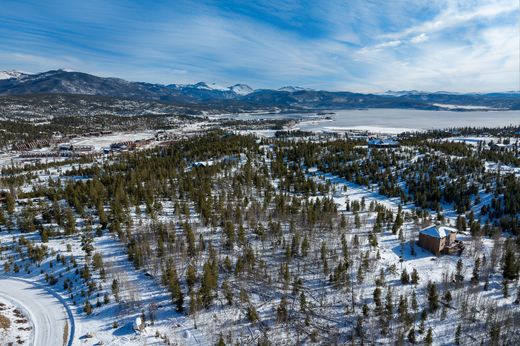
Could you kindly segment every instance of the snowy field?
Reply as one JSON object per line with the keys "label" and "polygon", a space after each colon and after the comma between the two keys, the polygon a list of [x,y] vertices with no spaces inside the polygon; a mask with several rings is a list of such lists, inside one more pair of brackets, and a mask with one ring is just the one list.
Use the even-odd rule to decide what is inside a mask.
{"label": "snowy field", "polygon": [[[0,293],[0,341],[2,345],[14,344],[29,345],[34,344],[34,327],[33,323],[22,310],[21,303],[14,301],[10,296],[6,298]],[[0,280],[0,284],[3,284],[2,280]]]}
{"label": "snowy field", "polygon": [[115,133],[107,135],[87,137],[80,137],[70,140],[70,143],[74,145],[90,145],[94,146],[95,150],[98,151],[105,147],[109,147],[111,144],[116,143],[141,140],[147,139],[154,138],[155,131],[143,131],[139,132]]}

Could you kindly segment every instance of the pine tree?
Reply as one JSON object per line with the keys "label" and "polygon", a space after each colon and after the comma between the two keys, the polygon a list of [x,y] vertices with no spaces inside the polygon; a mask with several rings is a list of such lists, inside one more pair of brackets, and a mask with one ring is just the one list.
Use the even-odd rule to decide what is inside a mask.
{"label": "pine tree", "polygon": [[430,312],[436,312],[439,307],[439,299],[437,287],[435,283],[430,281],[428,284],[427,288],[428,296],[428,304]]}
{"label": "pine tree", "polygon": [[419,306],[418,305],[415,289],[412,293],[412,299],[411,303],[412,309],[413,309],[416,314]]}
{"label": "pine tree", "polygon": [[14,213],[15,209],[15,204],[16,206],[15,200],[12,194],[8,192],[5,196],[6,209],[8,213],[8,214],[12,215]]}
{"label": "pine tree", "polygon": [[177,272],[174,265],[171,259],[168,262],[167,267],[165,273],[165,281],[167,286],[170,292],[172,301],[176,306],[177,311],[182,312],[184,309],[183,305],[184,303],[184,295],[182,291],[180,281],[178,277]]}
{"label": "pine tree", "polygon": [[443,299],[444,297],[444,300],[449,306],[452,300],[451,290],[450,292],[449,288],[445,293]]}
{"label": "pine tree", "polygon": [[420,279],[419,276],[418,271],[414,268],[411,275],[411,282],[413,285],[417,285]]}
{"label": "pine tree", "polygon": [[247,239],[245,230],[242,224],[240,224],[237,234],[237,240],[240,245],[245,246],[247,242]]}
{"label": "pine tree", "polygon": [[188,287],[188,291],[192,292],[191,291],[193,288],[196,282],[197,278],[197,272],[195,266],[194,267],[193,263],[190,263],[187,269],[186,274],[186,282]]}
{"label": "pine tree", "polygon": [[235,228],[232,222],[228,220],[225,224],[224,230],[225,238],[225,248],[229,250],[233,250],[235,239]]}
{"label": "pine tree", "polygon": [[416,340],[415,329],[416,328],[412,327],[409,332],[407,336],[408,341],[412,344],[412,345],[416,343]]}
{"label": "pine tree", "polygon": [[308,251],[310,247],[309,241],[307,235],[305,235],[301,245],[301,253],[302,257],[306,257],[308,253]]}
{"label": "pine tree", "polygon": [[492,323],[490,329],[489,333],[490,339],[490,345],[496,346],[500,345],[500,341],[501,327],[499,323]]}
{"label": "pine tree", "polygon": [[232,305],[233,303],[233,292],[230,286],[227,281],[225,281],[222,283],[222,287],[223,293],[228,305]]}
{"label": "pine tree", "polygon": [[423,334],[424,332],[425,324],[427,317],[427,310],[425,309],[424,308],[421,312],[420,318],[419,331],[418,329],[419,334]]}
{"label": "pine tree", "polygon": [[461,341],[462,329],[461,324],[458,324],[457,329],[456,327],[455,338],[455,345],[461,345]]}
{"label": "pine tree", "polygon": [[285,297],[282,297],[282,298],[279,305],[276,310],[277,321],[280,322],[284,322],[288,320],[287,301]]}
{"label": "pine tree", "polygon": [[86,299],[84,306],[84,312],[88,315],[92,314],[92,310],[93,310],[91,303],[87,300]]}
{"label": "pine tree", "polygon": [[408,303],[406,298],[402,295],[400,295],[399,303],[398,307],[398,311],[400,320],[407,324],[409,319],[408,314]]}
{"label": "pine tree", "polygon": [[358,316],[356,322],[355,330],[356,334],[357,337],[361,338],[361,342],[363,343],[364,335],[364,326],[363,324],[364,320],[362,316]]}
{"label": "pine tree", "polygon": [[259,319],[258,313],[257,312],[254,306],[250,305],[249,305],[247,309],[247,313],[246,315],[249,321],[253,323],[257,322]]}
{"label": "pine tree", "polygon": [[376,306],[376,309],[378,312],[382,304],[381,301],[381,289],[378,287],[376,287],[373,293],[373,296],[374,302]]}
{"label": "pine tree", "polygon": [[304,312],[306,310],[307,306],[306,296],[305,295],[303,291],[300,294],[300,311]]}
{"label": "pine tree", "polygon": [[188,256],[192,257],[196,256],[197,252],[197,249],[195,243],[195,235],[190,225],[186,223],[184,225],[185,234],[186,232],[187,248]]}
{"label": "pine tree", "polygon": [[219,339],[216,345],[217,346],[226,346],[226,344],[223,337],[222,333],[220,333]]}
{"label": "pine tree", "polygon": [[504,279],[507,280],[513,280],[517,278],[518,276],[519,265],[517,263],[515,259],[515,255],[512,246],[508,246],[506,252],[504,256],[503,275]]}
{"label": "pine tree", "polygon": [[480,267],[480,259],[478,256],[475,261],[475,262],[472,274],[471,283],[474,285],[478,284],[480,279],[480,273],[479,275]]}
{"label": "pine tree", "polygon": [[217,286],[217,277],[216,277],[210,262],[209,260],[203,265],[203,273],[201,281],[201,286],[199,291],[199,295],[201,298],[201,302],[205,308],[209,307],[213,301],[214,297],[214,290]]}
{"label": "pine tree", "polygon": [[389,287],[387,291],[385,308],[386,312],[387,319],[389,320],[392,318],[393,314],[393,310],[392,291],[390,287]]}
{"label": "pine tree", "polygon": [[431,346],[433,342],[432,328],[430,327],[427,332],[427,334],[424,340],[424,344],[427,346]]}
{"label": "pine tree", "polygon": [[502,282],[502,290],[504,298],[509,298],[509,286],[508,281],[504,279]]}
{"label": "pine tree", "polygon": [[410,283],[410,277],[406,269],[407,268],[404,268],[401,275],[401,283],[405,285]]}
{"label": "pine tree", "polygon": [[70,207],[66,209],[65,216],[65,222],[66,220],[65,227],[65,234],[67,235],[71,235],[75,233],[76,231],[76,220],[73,213],[72,209]]}
{"label": "pine tree", "polygon": [[113,296],[114,295],[116,302],[119,302],[119,284],[117,279],[113,279],[111,287],[112,291]]}
{"label": "pine tree", "polygon": [[456,265],[456,271],[455,278],[456,280],[459,284],[463,282],[464,278],[463,273],[462,275],[463,265],[462,259],[459,258]]}

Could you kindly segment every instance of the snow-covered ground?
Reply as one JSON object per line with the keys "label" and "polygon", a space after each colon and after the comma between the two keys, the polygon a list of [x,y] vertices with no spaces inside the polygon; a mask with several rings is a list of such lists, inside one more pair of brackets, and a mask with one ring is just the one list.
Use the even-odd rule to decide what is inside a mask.
{"label": "snow-covered ground", "polygon": [[32,323],[22,311],[20,307],[11,300],[3,298],[0,294],[0,342],[2,345],[7,344],[31,344],[34,339],[34,329]]}
{"label": "snow-covered ground", "polygon": [[83,137],[74,138],[70,142],[71,144],[76,145],[90,145],[94,146],[95,150],[99,151],[104,147],[108,147],[112,144],[115,143],[140,140],[149,139],[154,137],[155,131],[140,131],[142,132],[115,133],[101,136]]}
{"label": "snow-covered ground", "polygon": [[[0,276],[0,298],[11,303],[24,313],[30,322],[31,326],[31,332],[29,338],[25,340],[30,345],[72,345],[74,333],[74,320],[66,303],[57,295],[51,293],[48,288],[29,281],[18,279],[8,278],[4,276]],[[1,344],[8,344],[2,341],[0,333],[0,338]],[[10,331],[16,334],[18,331]],[[24,331],[23,335],[28,333]]]}

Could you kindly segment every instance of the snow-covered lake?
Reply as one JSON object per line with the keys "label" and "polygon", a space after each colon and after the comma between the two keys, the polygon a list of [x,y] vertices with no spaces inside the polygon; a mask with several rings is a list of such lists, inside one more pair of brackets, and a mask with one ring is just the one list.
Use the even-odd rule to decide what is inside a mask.
{"label": "snow-covered lake", "polygon": [[[425,130],[439,128],[462,127],[466,126],[479,127],[497,127],[511,125],[520,125],[520,111],[470,111],[466,112],[446,111],[433,111],[409,109],[369,109],[367,110],[334,110],[332,114],[318,116],[314,113],[272,114],[242,114],[237,116],[238,119],[247,120],[263,118],[261,119],[300,119],[309,120],[298,124],[298,128],[305,131],[329,131],[349,129],[380,131],[389,130],[396,133],[412,130]],[[328,116],[332,119],[323,119]]]}

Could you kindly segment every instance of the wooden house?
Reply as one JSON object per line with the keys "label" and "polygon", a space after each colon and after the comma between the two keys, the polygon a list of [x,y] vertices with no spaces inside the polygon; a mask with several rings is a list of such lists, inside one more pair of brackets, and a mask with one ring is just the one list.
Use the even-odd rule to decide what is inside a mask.
{"label": "wooden house", "polygon": [[434,225],[423,229],[419,233],[419,238],[418,245],[428,251],[438,256],[442,254],[452,254],[459,253],[463,250],[463,246],[462,242],[456,239],[457,229],[442,225]]}

